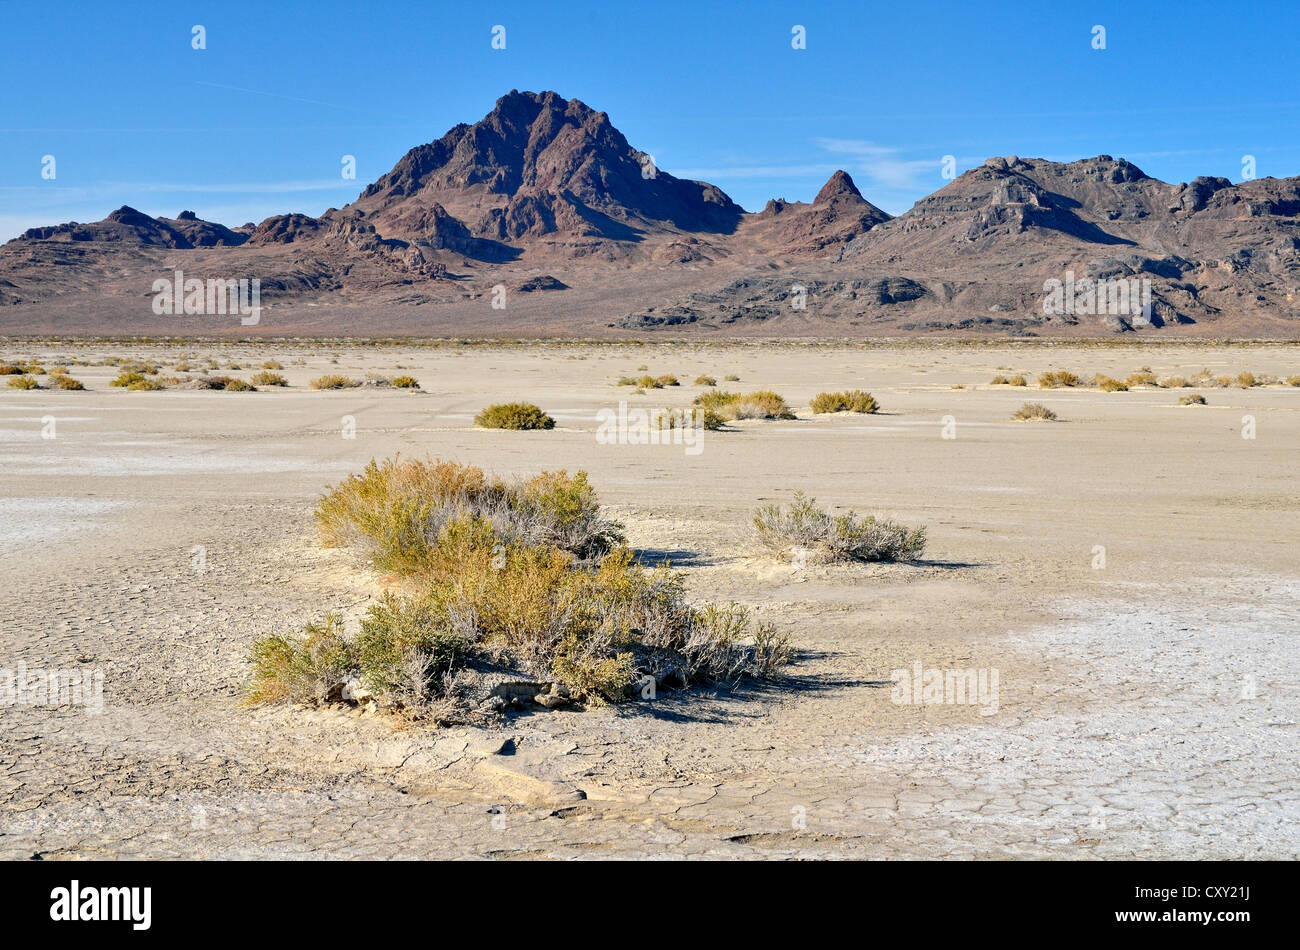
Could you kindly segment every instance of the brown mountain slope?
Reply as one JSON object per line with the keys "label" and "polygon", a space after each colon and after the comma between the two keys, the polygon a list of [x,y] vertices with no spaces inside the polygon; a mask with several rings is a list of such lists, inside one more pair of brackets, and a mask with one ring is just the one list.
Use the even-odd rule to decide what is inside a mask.
{"label": "brown mountain slope", "polygon": [[[1012,157],[988,159],[893,219],[863,197],[847,172],[836,172],[810,203],[773,200],[758,214],[746,214],[714,185],[674,178],[629,144],[605,114],[552,93],[510,92],[477,124],[456,126],[434,142],[414,148],[352,203],[316,218],[289,212],[235,230],[183,213],[175,219],[153,218],[125,206],[98,223],[35,228],[0,248],[0,330],[9,332],[137,334],[144,333],[627,335],[720,331],[732,335],[847,336],[964,333],[1091,335],[1131,330],[1164,336],[1300,335],[1300,179],[1265,179],[1237,184],[1205,177],[1177,186],[1151,178],[1131,163],[1106,156],[1066,163]],[[179,270],[198,278],[258,278],[266,315],[254,330],[216,316],[160,317],[150,311],[152,283]],[[1134,282],[1150,293],[1147,312],[1109,312],[1081,304],[1044,313],[1051,282]]]}

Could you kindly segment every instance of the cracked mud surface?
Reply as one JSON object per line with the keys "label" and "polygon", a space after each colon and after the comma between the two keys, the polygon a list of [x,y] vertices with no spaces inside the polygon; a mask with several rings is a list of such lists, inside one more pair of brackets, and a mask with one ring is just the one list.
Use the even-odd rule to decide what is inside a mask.
{"label": "cracked mud surface", "polygon": [[[1178,411],[1167,391],[1010,393],[981,387],[999,366],[1047,369],[1045,351],[728,347],[383,350],[302,348],[303,368],[279,352],[294,388],[265,394],[123,393],[108,389],[109,368],[74,369],[92,392],[0,395],[0,543],[3,666],[103,670],[104,708],[0,707],[0,854],[7,858],[212,857],[326,858],[1295,857],[1300,850],[1297,511],[1300,389],[1212,390],[1207,410]],[[252,641],[334,611],[358,618],[380,581],[348,554],[315,545],[310,510],[321,489],[371,458],[397,452],[454,458],[503,472],[584,467],[639,549],[683,568],[694,599],[738,600],[793,634],[802,652],[786,683],[727,693],[688,691],[618,708],[514,714],[490,728],[405,728],[353,709],[245,708],[240,701]],[[594,411],[629,396],[611,383],[643,363],[684,378],[738,371],[746,388],[774,388],[799,406],[820,390],[867,385],[886,407],[873,418],[809,417],[715,434],[695,458],[668,447],[596,445]],[[759,558],[745,536],[750,510],[802,487],[822,502],[929,524],[931,543],[920,565],[794,568]],[[1162,373],[1210,365],[1284,374],[1296,361],[1287,350],[1261,348],[1051,351],[1050,364],[1121,375],[1145,363]],[[925,668],[998,670],[998,706],[897,704],[892,671]],[[467,421],[487,401],[527,394],[558,418],[553,433],[477,433]],[[409,365],[426,393],[310,393],[302,384],[325,371],[387,371]],[[1066,422],[1032,427],[1005,421],[1025,397],[1049,403]],[[687,404],[695,388],[653,394],[647,404]],[[1242,414],[1258,418],[1257,439],[1240,439]],[[940,438],[939,418],[956,416],[958,439]],[[58,438],[40,439],[42,416],[59,419]],[[340,439],[341,416],[356,417],[357,439]],[[1106,547],[1106,567],[1094,568],[1094,546]]]}

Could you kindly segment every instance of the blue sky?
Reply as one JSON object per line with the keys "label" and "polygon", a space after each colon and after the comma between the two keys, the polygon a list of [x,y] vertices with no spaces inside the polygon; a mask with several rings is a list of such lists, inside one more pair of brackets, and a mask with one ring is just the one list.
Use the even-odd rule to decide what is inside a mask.
{"label": "blue sky", "polygon": [[[184,208],[233,226],[288,210],[315,214],[350,201],[412,146],[436,139],[457,122],[476,122],[506,91],[551,89],[600,109],[666,172],[715,182],[750,211],[773,196],[807,201],[837,167],[848,169],[867,198],[894,214],[941,186],[942,157],[953,155],[959,172],[994,154],[1069,160],[1103,153],[1126,157],[1156,177],[1177,183],[1205,173],[1241,180],[1243,156],[1254,155],[1259,177],[1300,175],[1300,58],[1290,49],[1300,32],[1300,3],[1120,2],[1031,2],[623,3],[376,3],[319,1],[314,3],[121,3],[0,2],[0,241],[38,224],[96,220],[121,204],[172,217]],[[343,155],[356,156],[356,180],[340,176]],[[491,49],[493,26],[506,27],[506,50]],[[192,49],[192,26],[206,27],[206,50]],[[790,47],[794,25],[806,27],[806,50]],[[1093,49],[1093,27],[1105,26],[1106,49]],[[41,178],[45,155],[55,156],[55,179]]]}

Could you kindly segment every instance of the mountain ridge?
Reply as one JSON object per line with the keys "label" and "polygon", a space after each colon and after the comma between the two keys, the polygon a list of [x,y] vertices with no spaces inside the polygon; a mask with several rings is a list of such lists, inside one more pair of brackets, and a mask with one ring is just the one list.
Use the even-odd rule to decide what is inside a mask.
{"label": "mountain ridge", "polygon": [[[1014,156],[989,158],[893,217],[871,204],[846,170],[837,170],[809,203],[772,199],[760,212],[746,213],[720,187],[671,175],[630,144],[605,113],[557,94],[511,91],[483,118],[409,150],[350,203],[316,217],[290,211],[232,229],[184,211],[175,218],[153,218],[125,205],[98,222],[32,228],[0,247],[0,327],[12,333],[30,327],[104,333],[153,322],[137,310],[150,275],[172,267],[210,276],[258,276],[271,323],[287,332],[437,332],[641,335],[658,331],[851,336],[930,334],[1084,335],[1135,331],[1194,336],[1248,334],[1296,337],[1300,320],[1300,178],[1231,181],[1211,176],[1173,185],[1151,177],[1131,162],[1105,155],[1065,163]],[[1068,276],[1072,282],[1145,281],[1152,301],[1144,313],[1050,312],[1043,288]],[[496,288],[548,288],[497,312],[483,308]],[[77,309],[101,313],[98,326]]]}

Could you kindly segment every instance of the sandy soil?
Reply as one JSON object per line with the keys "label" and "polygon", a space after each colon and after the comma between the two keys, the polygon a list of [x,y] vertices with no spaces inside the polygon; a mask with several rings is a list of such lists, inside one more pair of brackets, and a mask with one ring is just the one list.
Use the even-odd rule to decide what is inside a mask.
{"label": "sandy soil", "polygon": [[[0,857],[789,857],[1280,858],[1300,855],[1298,462],[1300,387],[1205,390],[1208,407],[1178,408],[1179,391],[1022,390],[987,385],[996,372],[1068,368],[1080,373],[1300,373],[1300,348],[1279,346],[974,346],[700,345],[373,347],[345,344],[163,347],[14,343],[3,352],[53,363],[127,355],[175,359],[181,350],[252,366],[279,359],[292,386],[262,393],[124,392],[108,387],[112,366],[69,366],[90,392],[0,390],[0,666],[103,671],[103,708],[0,707]],[[501,473],[584,468],[639,550],[680,565],[697,600],[740,600],[794,635],[801,652],[787,682],[737,693],[678,692],[617,708],[513,715],[496,728],[394,729],[391,719],[348,709],[244,708],[249,644],[337,609],[355,622],[380,584],[350,553],[317,546],[310,510],[322,489],[370,459],[398,453],[464,460]],[[819,390],[867,387],[884,405],[876,417],[818,416],[708,433],[698,456],[672,446],[601,445],[594,439],[601,407],[688,405],[701,372],[739,390],[773,388],[803,408]],[[929,525],[930,545],[921,564],[798,568],[759,556],[747,531],[752,508],[803,489],[821,502]],[[899,703],[891,676],[914,667],[998,671],[997,706]],[[487,403],[525,397],[558,419],[554,432],[479,432],[470,420]],[[397,372],[419,378],[425,391],[309,392],[306,381],[325,372]],[[614,382],[644,365],[686,384],[637,397]],[[1027,399],[1049,405],[1060,423],[1012,423],[1008,416]]]}

